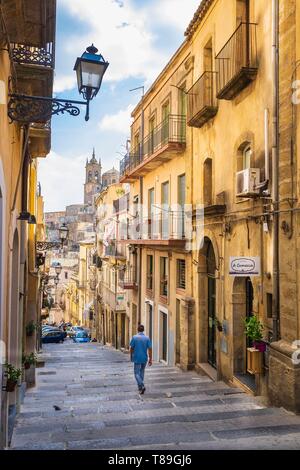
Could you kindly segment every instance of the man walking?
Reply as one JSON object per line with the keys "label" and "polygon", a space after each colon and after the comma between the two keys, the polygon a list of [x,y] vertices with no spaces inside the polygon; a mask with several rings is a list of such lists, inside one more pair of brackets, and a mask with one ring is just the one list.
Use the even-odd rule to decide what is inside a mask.
{"label": "man walking", "polygon": [[[130,345],[130,357],[132,362],[134,362],[134,373],[138,388],[141,395],[145,393],[144,378],[145,368],[148,361],[149,366],[153,365],[152,364],[152,346],[150,338],[144,334],[144,326],[139,323],[138,330],[138,334],[134,336],[131,340]],[[149,355],[149,362],[148,359],[148,353]]]}

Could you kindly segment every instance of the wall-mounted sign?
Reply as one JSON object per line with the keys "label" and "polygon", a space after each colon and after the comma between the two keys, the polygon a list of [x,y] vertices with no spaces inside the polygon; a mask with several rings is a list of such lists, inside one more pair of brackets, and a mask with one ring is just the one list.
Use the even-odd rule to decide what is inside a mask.
{"label": "wall-mounted sign", "polygon": [[229,274],[231,276],[238,276],[242,277],[255,276],[260,276],[260,257],[230,257]]}

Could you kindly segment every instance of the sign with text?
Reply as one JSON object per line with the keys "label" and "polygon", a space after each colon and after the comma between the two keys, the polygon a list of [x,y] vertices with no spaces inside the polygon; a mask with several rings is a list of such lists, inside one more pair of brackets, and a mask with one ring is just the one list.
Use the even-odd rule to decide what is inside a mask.
{"label": "sign with text", "polygon": [[230,257],[229,275],[232,276],[248,277],[249,276],[259,276],[261,271],[260,266],[260,257]]}

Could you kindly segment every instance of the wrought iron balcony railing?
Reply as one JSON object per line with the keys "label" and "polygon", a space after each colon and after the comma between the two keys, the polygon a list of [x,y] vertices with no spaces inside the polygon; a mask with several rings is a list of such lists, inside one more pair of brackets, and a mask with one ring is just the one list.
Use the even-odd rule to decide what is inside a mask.
{"label": "wrought iron balcony railing", "polygon": [[[173,211],[163,210],[159,213],[153,214],[148,217],[143,219],[142,222],[138,219],[135,220],[127,230],[128,234],[128,239],[133,241],[136,240],[147,240],[151,241],[168,240],[185,240],[186,234],[185,235],[186,228],[184,211],[175,212]],[[127,239],[124,236],[123,240]]]}
{"label": "wrought iron balcony railing", "polygon": [[196,82],[188,92],[188,115],[187,117],[188,125],[192,127],[201,127],[209,120],[217,114],[218,106],[216,96],[216,72],[206,71]]}
{"label": "wrought iron balcony railing", "polygon": [[11,57],[14,62],[19,64],[23,64],[36,65],[45,67],[54,68],[54,64],[53,43],[48,43],[46,47],[40,47],[24,44],[12,43],[10,48],[11,52]]}
{"label": "wrought iron balcony railing", "polygon": [[217,98],[222,99],[231,100],[256,77],[258,68],[257,43],[256,28],[258,24],[250,23],[244,23],[242,22],[221,50],[216,57],[217,85]]}
{"label": "wrought iron balcony railing", "polygon": [[137,289],[138,285],[137,283],[137,279],[136,270],[132,267],[128,267],[124,270],[120,270],[119,273],[119,287],[122,289],[126,290],[130,290]]}
{"label": "wrought iron balcony railing", "polygon": [[120,171],[121,177],[133,170],[138,166],[149,159],[153,155],[160,150],[166,149],[173,144],[185,145],[186,141],[186,116],[180,115],[169,115],[167,119],[166,119],[156,127],[147,136],[141,144],[124,157],[120,164]]}

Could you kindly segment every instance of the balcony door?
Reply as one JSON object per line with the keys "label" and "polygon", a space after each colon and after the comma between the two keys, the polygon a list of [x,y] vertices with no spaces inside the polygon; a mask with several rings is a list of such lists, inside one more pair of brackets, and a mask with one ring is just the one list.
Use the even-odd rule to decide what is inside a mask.
{"label": "balcony door", "polygon": [[154,188],[151,188],[148,192],[148,238],[153,240],[155,231],[153,230],[155,229],[154,224]]}
{"label": "balcony door", "polygon": [[216,268],[216,264],[213,246],[209,241],[207,249],[207,266],[208,288],[208,297],[207,301],[208,309],[208,363],[215,368],[217,367],[216,340],[216,280],[215,276]]}
{"label": "balcony door", "polygon": [[160,358],[159,356],[160,361],[167,362],[168,360],[168,314],[164,311],[160,311],[159,315],[160,319]]}
{"label": "balcony door", "polygon": [[168,143],[169,139],[169,122],[170,108],[170,104],[169,99],[162,107],[162,145],[166,145]]}
{"label": "balcony door", "polygon": [[149,121],[149,132],[148,151],[148,155],[152,155],[154,153],[155,145],[155,137],[154,133],[155,125],[155,117],[153,116]]}
{"label": "balcony door", "polygon": [[168,239],[169,237],[169,182],[166,182],[162,184],[161,189],[161,231],[162,239]]}
{"label": "balcony door", "polygon": [[178,238],[184,238],[185,234],[185,214],[186,190],[186,179],[185,174],[178,176],[178,213],[175,217],[176,221],[176,231]]}

